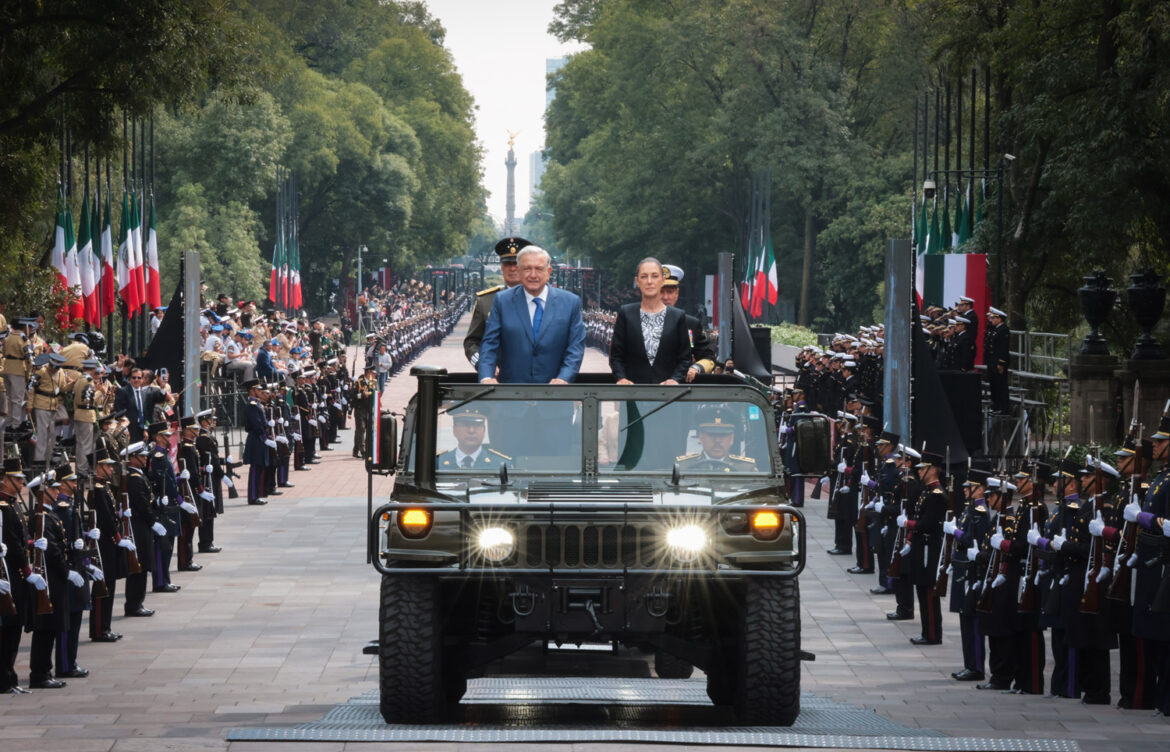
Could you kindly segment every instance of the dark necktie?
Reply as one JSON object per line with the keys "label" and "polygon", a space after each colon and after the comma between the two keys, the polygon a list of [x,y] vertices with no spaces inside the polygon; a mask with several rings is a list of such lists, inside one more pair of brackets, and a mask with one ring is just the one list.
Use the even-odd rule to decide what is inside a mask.
{"label": "dark necktie", "polygon": [[461,465],[462,468],[472,468],[474,461],[470,455],[466,455],[462,460]]}
{"label": "dark necktie", "polygon": [[540,298],[534,298],[535,310],[532,323],[533,335],[534,340],[537,338],[542,318],[542,302]]}

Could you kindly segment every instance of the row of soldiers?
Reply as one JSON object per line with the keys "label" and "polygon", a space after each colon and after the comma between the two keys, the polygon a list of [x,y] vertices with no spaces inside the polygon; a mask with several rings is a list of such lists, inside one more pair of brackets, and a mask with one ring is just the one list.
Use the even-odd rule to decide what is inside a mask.
{"label": "row of soldiers", "polygon": [[173,429],[165,422],[149,426],[150,442],[131,442],[113,418],[106,421],[93,460],[93,475],[81,476],[65,461],[28,479],[19,457],[6,458],[0,488],[0,517],[3,545],[0,570],[0,692],[25,692],[14,669],[23,633],[30,633],[29,689],[61,688],[69,678],[85,678],[89,672],[77,662],[84,613],[89,611],[89,639],[94,642],[117,642],[123,636],[111,629],[117,582],[124,581],[124,616],[149,618],[155,612],[144,604],[149,580],[152,593],[175,593],[181,588],[171,582],[172,559],[177,559],[177,570],[194,572],[202,568],[194,562],[195,535],[198,531],[200,552],[217,553],[220,549],[213,544],[215,518],[223,512],[222,488],[231,482],[233,463],[220,456],[213,413],[209,410],[180,420],[176,470],[171,457]]}
{"label": "row of soldiers", "polygon": [[893,595],[896,606],[886,617],[893,621],[913,619],[916,607],[922,631],[910,641],[920,646],[942,643],[942,600],[959,619],[963,666],[951,675],[957,680],[977,682],[978,689],[1079,698],[1086,704],[1111,704],[1111,649],[1120,651],[1119,707],[1170,712],[1170,423],[1170,414],[1163,416],[1159,430],[1144,440],[1133,431],[1112,463],[1090,453],[1084,462],[1029,462],[1012,472],[970,466],[962,482],[952,477],[946,452],[918,451],[899,443],[901,437],[881,430],[881,421],[856,404],[838,420],[837,464],[830,476],[829,514],[835,521],[835,545],[829,554],[857,556],[850,573],[876,575],[875,595]]}
{"label": "row of soldiers", "polygon": [[809,345],[797,353],[795,363],[797,374],[793,384],[797,402],[803,401],[804,408],[832,415],[842,407],[848,396],[853,395],[868,401],[880,401],[882,394],[882,362],[884,351],[883,327],[864,327],[855,335],[836,334],[830,346],[824,349]]}
{"label": "row of soldiers", "polygon": [[387,318],[376,322],[376,329],[365,334],[365,362],[369,364],[376,360],[380,346],[385,345],[386,352],[392,357],[391,376],[412,360],[424,349],[436,345],[448,334],[464,313],[470,301],[470,295],[465,293],[451,296],[451,300],[435,308],[429,305],[416,306],[410,314],[399,318]]}

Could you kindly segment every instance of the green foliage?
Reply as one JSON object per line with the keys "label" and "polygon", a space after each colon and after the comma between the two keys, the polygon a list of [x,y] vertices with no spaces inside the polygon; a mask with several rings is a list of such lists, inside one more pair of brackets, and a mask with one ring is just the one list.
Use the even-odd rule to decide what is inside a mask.
{"label": "green foliage", "polygon": [[771,326],[771,342],[799,347],[812,346],[817,345],[817,334],[810,329],[789,323],[784,323]]}

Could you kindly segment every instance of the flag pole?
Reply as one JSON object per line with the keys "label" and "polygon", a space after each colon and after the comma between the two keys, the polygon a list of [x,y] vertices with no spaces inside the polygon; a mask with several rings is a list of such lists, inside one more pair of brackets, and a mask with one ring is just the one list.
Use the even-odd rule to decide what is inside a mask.
{"label": "flag pole", "polygon": [[[128,188],[128,168],[127,145],[128,141],[127,137],[128,119],[127,113],[123,111],[123,178],[124,199],[123,208],[125,208],[125,194]],[[128,339],[127,320],[129,317],[129,306],[123,298],[121,307],[122,311],[121,322],[121,339],[122,345],[121,349],[123,354],[128,354]]]}

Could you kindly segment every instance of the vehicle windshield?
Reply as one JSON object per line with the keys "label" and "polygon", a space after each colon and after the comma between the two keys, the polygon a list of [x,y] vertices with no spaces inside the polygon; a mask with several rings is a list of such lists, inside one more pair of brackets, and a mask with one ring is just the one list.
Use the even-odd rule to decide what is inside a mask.
{"label": "vehicle windshield", "polygon": [[[510,473],[580,473],[585,465],[582,454],[596,455],[598,473],[612,475],[628,473],[669,475],[677,461],[683,475],[716,474],[767,475],[771,471],[767,424],[762,408],[750,402],[683,400],[536,400],[492,399],[493,394],[472,400],[448,400],[441,403],[436,429],[436,471],[437,475],[496,474],[504,464]],[[586,431],[585,426],[596,426],[596,431]]]}

